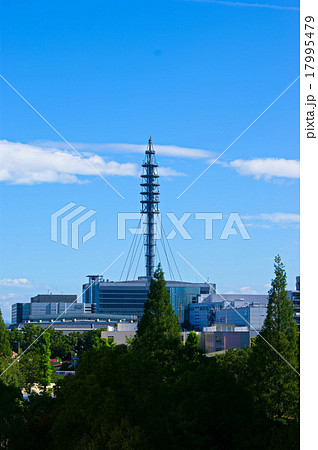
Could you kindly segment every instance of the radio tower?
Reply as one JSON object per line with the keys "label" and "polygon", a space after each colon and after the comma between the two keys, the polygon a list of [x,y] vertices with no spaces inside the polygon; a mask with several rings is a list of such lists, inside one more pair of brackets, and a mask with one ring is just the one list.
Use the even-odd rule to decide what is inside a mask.
{"label": "radio tower", "polygon": [[159,214],[159,196],[160,192],[158,188],[160,185],[158,181],[159,176],[158,173],[158,164],[155,157],[155,152],[152,145],[152,140],[150,136],[148,143],[148,147],[145,153],[145,159],[142,165],[143,169],[143,173],[141,176],[142,180],[141,185],[142,189],[141,196],[142,194],[141,203],[141,214],[146,217],[146,231],[144,236],[144,240],[146,263],[146,275],[149,281],[153,277],[154,271],[155,247],[156,246],[155,239],[155,216]]}

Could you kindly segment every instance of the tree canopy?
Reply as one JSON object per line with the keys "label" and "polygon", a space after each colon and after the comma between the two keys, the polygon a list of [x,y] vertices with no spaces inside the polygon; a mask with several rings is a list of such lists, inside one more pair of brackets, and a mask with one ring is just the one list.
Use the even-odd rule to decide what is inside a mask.
{"label": "tree canopy", "polygon": [[10,343],[8,339],[7,333],[4,322],[2,317],[1,308],[0,311],[0,357],[2,356],[4,357],[11,356],[11,352],[12,354]]}
{"label": "tree canopy", "polygon": [[256,386],[257,399],[261,408],[264,408],[271,417],[280,419],[293,417],[297,416],[299,397],[299,348],[298,344],[299,338],[298,329],[293,316],[293,305],[287,294],[287,276],[280,256],[276,256],[274,266],[275,276],[271,284],[266,318],[260,334],[256,338],[251,357],[251,367],[253,376],[251,382]]}

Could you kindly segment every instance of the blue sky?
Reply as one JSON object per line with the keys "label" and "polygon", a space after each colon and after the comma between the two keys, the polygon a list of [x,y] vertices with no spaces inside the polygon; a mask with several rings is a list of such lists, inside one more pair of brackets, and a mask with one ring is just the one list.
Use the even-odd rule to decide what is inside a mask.
{"label": "blue sky", "polygon": [[[295,1],[222,2],[169,0],[147,1],[110,0],[106,2],[60,1],[1,2],[1,75],[16,89],[84,156],[125,198],[119,196],[0,78],[1,115],[0,120],[0,192],[2,215],[0,234],[1,253],[0,300],[5,320],[10,321],[10,305],[41,292],[79,293],[87,273],[100,273],[123,252],[128,252],[132,237],[117,241],[117,213],[139,211],[139,169],[148,138],[151,133],[161,169],[161,212],[174,212],[179,217],[185,212],[192,213],[186,226],[193,239],[185,240],[178,236],[170,244],[184,280],[201,281],[198,276],[175,252],[180,252],[203,276],[216,283],[219,292],[266,292],[273,275],[273,258],[279,252],[287,268],[289,288],[294,288],[294,277],[299,274],[299,79],[181,197],[177,198],[201,172],[243,132],[299,75],[299,4]],[[50,215],[70,202],[96,210],[97,235],[76,250],[50,240]],[[251,238],[244,241],[239,234],[222,241],[219,237],[231,211],[239,213]],[[195,212],[221,212],[225,218],[215,222],[213,240],[204,240],[203,222],[194,219]],[[122,272],[125,254],[106,272],[105,277],[117,280]],[[80,229],[83,235],[90,229],[86,223]],[[173,226],[165,221],[168,232]]]}

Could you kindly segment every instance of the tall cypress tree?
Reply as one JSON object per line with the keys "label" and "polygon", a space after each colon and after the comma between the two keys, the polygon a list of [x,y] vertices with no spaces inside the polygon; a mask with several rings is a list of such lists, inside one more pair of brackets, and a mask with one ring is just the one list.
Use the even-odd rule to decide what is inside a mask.
{"label": "tall cypress tree", "polygon": [[147,301],[144,306],[144,313],[138,325],[136,336],[132,345],[133,349],[143,351],[149,357],[153,357],[162,365],[173,369],[177,361],[177,357],[182,347],[179,322],[177,317],[172,307],[169,294],[167,290],[163,272],[159,263],[158,269],[155,272],[150,284],[150,288]]}
{"label": "tall cypress tree", "polygon": [[275,271],[275,277],[272,281],[270,292],[266,318],[261,333],[256,339],[251,355],[252,383],[260,407],[264,409],[270,417],[280,419],[297,417],[299,400],[298,349],[298,329],[293,317],[293,305],[287,294],[287,279],[285,269],[280,256],[276,256],[274,265]]}
{"label": "tall cypress tree", "polygon": [[148,298],[144,306],[144,313],[138,325],[137,336],[140,337],[146,334],[150,334],[154,336],[159,335],[163,335],[170,338],[177,337],[180,339],[180,329],[177,317],[172,307],[169,294],[167,290],[163,272],[159,263],[158,268],[154,274],[154,276],[151,280]]}
{"label": "tall cypress tree", "polygon": [[10,344],[4,322],[2,317],[1,308],[0,311],[0,357],[6,357],[11,356],[12,353]]}

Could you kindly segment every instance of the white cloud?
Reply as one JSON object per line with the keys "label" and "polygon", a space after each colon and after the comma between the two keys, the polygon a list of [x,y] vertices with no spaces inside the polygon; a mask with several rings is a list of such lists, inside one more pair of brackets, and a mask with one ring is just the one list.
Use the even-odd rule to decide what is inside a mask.
{"label": "white cloud", "polygon": [[262,224],[248,223],[244,223],[244,226],[247,227],[251,227],[265,229],[270,229],[271,227],[270,225],[266,224]]}
{"label": "white cloud", "polygon": [[266,4],[252,3],[238,2],[219,0],[184,0],[186,1],[190,1],[200,3],[208,3],[234,7],[242,7],[263,8],[267,8],[271,9],[282,10],[299,11],[299,8],[297,7],[281,5]]}
{"label": "white cloud", "polygon": [[158,170],[160,176],[169,177],[182,176],[186,176],[186,174],[182,172],[178,172],[175,170],[169,167],[160,167],[160,165]]}
{"label": "white cloud", "polygon": [[11,313],[12,305],[16,303],[24,303],[29,301],[30,300],[29,296],[25,295],[20,295],[13,293],[7,293],[9,294],[4,294],[0,295],[0,309],[5,323],[11,323]]}
{"label": "white cloud", "polygon": [[284,213],[277,212],[273,213],[266,213],[260,214],[260,218],[271,222],[283,224],[299,224],[300,220],[300,216],[299,214],[289,213]]}
{"label": "white cloud", "polygon": [[253,221],[253,222],[245,224],[245,226],[263,228],[271,228],[275,224],[282,227],[290,227],[290,226],[298,228],[300,220],[300,215],[295,213],[289,213],[276,212],[272,213],[262,213],[258,215],[252,216],[242,216],[242,219],[246,220]]}
{"label": "white cloud", "polygon": [[[13,184],[25,184],[29,185],[41,183],[82,183],[88,181],[81,177],[93,176],[97,176],[96,171],[103,176],[132,176],[137,177],[139,172],[139,165],[135,163],[119,163],[115,161],[106,161],[99,155],[93,154],[87,155],[83,158],[70,151],[64,150],[51,146],[42,147],[38,145],[9,142],[3,139],[0,143],[0,182],[7,182]],[[172,169],[163,167],[161,170],[161,176],[174,176],[185,175]]]}
{"label": "white cloud", "polygon": [[[147,145],[143,144],[112,143],[89,143],[73,142],[72,144],[78,151],[99,152],[106,152],[109,154],[116,154],[129,153],[144,154],[147,147]],[[214,153],[210,151],[201,149],[171,145],[159,145],[155,144],[154,147],[157,155],[163,156],[192,159],[201,159],[213,157]],[[67,144],[63,142],[45,141],[39,141],[34,144],[46,147],[53,147],[62,149],[66,149],[68,148]]]}
{"label": "white cloud", "polygon": [[258,292],[254,290],[249,286],[245,286],[240,288],[239,287],[239,291],[242,293],[249,294],[255,294]]}
{"label": "white cloud", "polygon": [[254,176],[257,180],[262,178],[269,180],[275,177],[296,179],[300,177],[300,162],[297,160],[289,160],[280,158],[256,158],[258,159],[246,160],[238,159],[228,163],[222,163],[223,166],[229,167],[235,169],[240,175],[247,176]]}
{"label": "white cloud", "polygon": [[9,279],[11,278],[3,278],[5,279],[0,279],[0,286],[11,287],[24,287],[28,288],[34,285],[33,284],[32,282],[25,278]]}

